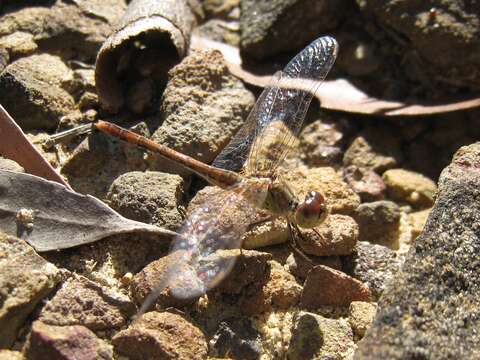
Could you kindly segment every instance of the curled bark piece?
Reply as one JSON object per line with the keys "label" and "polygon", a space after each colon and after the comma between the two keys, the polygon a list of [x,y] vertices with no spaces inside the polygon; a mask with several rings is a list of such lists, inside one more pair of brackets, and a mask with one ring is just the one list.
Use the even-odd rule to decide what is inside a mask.
{"label": "curled bark piece", "polygon": [[95,75],[96,85],[99,98],[105,108],[110,111],[116,113],[123,107],[128,89],[146,78],[161,80],[166,77],[168,70],[184,56],[189,48],[190,34],[196,22],[195,16],[186,0],[132,0],[118,27],[104,43],[97,56]]}

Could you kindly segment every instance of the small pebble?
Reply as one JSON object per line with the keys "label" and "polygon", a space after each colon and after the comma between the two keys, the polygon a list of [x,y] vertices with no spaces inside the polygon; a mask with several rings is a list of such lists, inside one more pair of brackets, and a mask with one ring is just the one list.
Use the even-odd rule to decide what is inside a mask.
{"label": "small pebble", "polygon": [[377,306],[373,303],[358,301],[354,301],[350,304],[349,311],[349,322],[354,332],[358,339],[361,339],[364,335],[366,331],[373,321],[376,313]]}

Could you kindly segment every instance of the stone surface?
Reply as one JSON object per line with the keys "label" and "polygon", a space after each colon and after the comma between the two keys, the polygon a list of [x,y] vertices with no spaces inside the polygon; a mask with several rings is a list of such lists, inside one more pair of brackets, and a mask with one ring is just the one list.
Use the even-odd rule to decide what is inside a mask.
{"label": "stone surface", "polygon": [[55,128],[60,117],[68,113],[74,109],[74,101],[71,95],[61,87],[61,79],[70,76],[70,70],[58,57],[46,54],[34,55],[19,59],[8,65],[0,75],[0,102],[24,130],[33,129],[51,129]]}
{"label": "stone surface", "polygon": [[480,324],[480,305],[478,295],[480,288],[479,258],[480,248],[479,232],[480,226],[479,180],[480,142],[458,150],[451,163],[442,173],[439,180],[439,189],[435,205],[431,212],[423,233],[417,239],[407,256],[405,262],[400,271],[395,274],[395,282],[387,288],[379,302],[378,312],[373,324],[360,344],[355,359],[374,359],[383,358],[394,359],[417,358],[446,359],[456,358],[463,359],[474,359],[480,357],[478,328]]}
{"label": "stone surface", "polygon": [[343,306],[348,306],[353,301],[370,301],[372,297],[371,291],[368,286],[340,271],[332,269],[322,265],[316,265],[308,274],[302,292],[300,303],[303,308],[314,309],[324,305]]}
{"label": "stone surface", "polygon": [[29,314],[33,311],[37,304],[51,292],[60,280],[60,274],[58,269],[52,264],[46,261],[41,257],[23,240],[0,233],[0,348],[4,348],[12,345],[17,335],[17,331],[23,324]]}
{"label": "stone surface", "polygon": [[408,215],[409,217],[409,221],[412,227],[411,232],[412,230],[412,238],[414,239],[418,237],[422,232],[423,230],[428,217],[431,211],[430,207],[429,209],[421,210],[422,211],[413,212]]}
{"label": "stone surface", "polygon": [[384,129],[368,129],[353,140],[344,155],[343,162],[345,166],[354,165],[360,168],[368,168],[379,173],[381,173],[388,169],[396,167],[402,159],[402,156],[399,149],[399,138],[390,133]]}
{"label": "stone surface", "polygon": [[111,207],[127,218],[143,222],[157,225],[168,229],[175,230],[179,228],[184,218],[184,209],[183,205],[184,191],[184,181],[180,176],[176,175],[150,171],[142,172],[137,171],[124,174],[117,178],[111,186],[107,195],[107,199]]}
{"label": "stone surface", "polygon": [[10,61],[13,61],[20,57],[30,55],[36,51],[38,47],[33,39],[33,35],[28,33],[22,32],[17,32],[1,37],[0,38],[0,47],[4,48],[8,51],[9,55]]}
{"label": "stone surface", "polygon": [[[247,0],[242,0],[240,25],[241,31],[241,50],[246,54],[259,60],[282,52],[297,50],[323,33],[327,33],[337,25],[347,13],[344,9],[347,5],[347,1],[323,1],[314,3],[298,0],[279,0],[273,1],[263,0],[259,1]],[[321,23],[317,20],[321,18]]]}
{"label": "stone surface", "polygon": [[81,276],[77,276],[67,280],[51,299],[47,303],[43,308],[38,318],[45,324],[62,326],[67,325],[82,325],[94,331],[106,331],[120,328],[126,325],[129,318],[135,314],[136,308],[127,296],[116,293],[103,287],[96,283]]}
{"label": "stone surface", "polygon": [[[162,124],[152,136],[152,140],[166,145],[173,149],[207,163],[212,162],[216,156],[225,146],[233,135],[240,127],[254,103],[254,97],[244,86],[241,81],[231,75],[220,52],[212,50],[196,52],[188,56],[178,65],[169,72],[170,79],[164,92],[161,110],[162,114]],[[186,170],[153,154],[149,156],[149,162],[153,170],[157,170],[185,174]]]}
{"label": "stone surface", "polygon": [[371,0],[356,0],[361,9],[369,14],[374,16],[376,21],[383,27],[387,27],[392,29],[408,40],[408,46],[413,48],[425,62],[420,64],[423,70],[455,81],[459,83],[473,84],[478,87],[480,78],[477,70],[480,64],[480,60],[473,55],[480,44],[479,38],[480,32],[478,26],[480,19],[480,11],[478,6],[460,1],[434,0],[427,4],[412,0],[399,2],[393,1]]}
{"label": "stone surface", "polygon": [[305,195],[308,191],[315,190],[321,192],[324,196],[331,213],[336,213],[348,215],[354,211],[360,203],[359,196],[346,184],[338,173],[332,167],[321,167],[308,169],[301,168],[290,171],[283,176],[290,186],[291,185],[300,199],[304,199]]}
{"label": "stone surface", "polygon": [[25,359],[22,353],[18,351],[8,350],[3,350],[5,349],[1,350],[0,351],[0,360],[23,360]]}
{"label": "stone surface", "polygon": [[336,214],[329,215],[324,223],[313,229],[309,229],[301,230],[301,234],[297,237],[297,243],[306,254],[322,256],[347,255],[351,253],[357,241],[359,233],[359,228],[354,219],[349,216]]}
{"label": "stone surface", "polygon": [[347,358],[354,348],[353,337],[352,330],[345,319],[329,319],[316,314],[302,311],[295,316],[292,331],[292,335],[287,354],[288,360],[298,360],[315,359],[342,360]]}
{"label": "stone surface", "polygon": [[397,255],[395,251],[381,245],[372,244],[368,242],[358,242],[352,255],[347,256],[342,259],[343,265],[343,270],[348,274],[358,279],[367,285],[371,290],[375,301],[379,298],[388,283],[394,279],[400,268],[402,258]]}
{"label": "stone surface", "polygon": [[323,265],[331,268],[337,270],[342,270],[342,263],[339,256],[319,257],[310,257],[307,259],[301,255],[296,252],[292,252],[288,257],[286,261],[286,265],[290,273],[301,279],[305,279],[307,275],[311,268],[317,265]]}
{"label": "stone surface", "polygon": [[250,360],[257,359],[261,356],[262,352],[261,337],[259,333],[252,325],[250,320],[245,317],[240,318],[230,318],[225,320],[220,323],[215,333],[210,341],[210,347],[212,355],[223,358],[228,357],[235,359],[241,359]]}
{"label": "stone surface", "polygon": [[5,170],[17,172],[25,172],[24,168],[14,161],[12,160],[0,157],[0,169]]}
{"label": "stone surface", "polygon": [[367,302],[355,301],[350,304],[349,311],[349,317],[348,319],[354,333],[358,339],[361,339],[364,335],[366,331],[370,326],[373,321],[377,308],[376,304]]}
{"label": "stone surface", "polygon": [[384,181],[377,173],[370,169],[366,168],[362,168],[352,165],[343,169],[343,178],[349,185],[360,197],[363,202],[370,202],[384,199],[386,187]]}
{"label": "stone surface", "polygon": [[399,245],[400,210],[397,204],[391,201],[383,200],[374,202],[361,204],[356,210],[354,215],[353,215],[359,226],[360,231],[359,238],[360,241],[366,241],[387,246],[393,249],[398,249]]}
{"label": "stone surface", "polygon": [[392,199],[405,202],[417,207],[429,207],[433,205],[434,199],[437,189],[435,182],[428,178],[418,173],[402,169],[392,169],[385,172],[382,176],[387,188],[387,194]]}
{"label": "stone surface", "polygon": [[69,326],[53,326],[44,324],[39,321],[35,321],[32,325],[32,329],[24,350],[27,359],[32,360],[42,360],[46,359],[53,360],[109,360],[113,359],[113,352],[111,346],[106,344],[103,340],[99,339],[94,333],[85,327],[79,325]]}
{"label": "stone surface", "polygon": [[0,20],[0,35],[8,35],[17,32],[22,32],[31,34],[41,50],[56,53],[69,58],[74,57],[87,60],[93,60],[98,50],[112,29],[112,25],[123,15],[126,5],[123,0],[84,0],[72,2],[58,1],[49,6],[31,6],[12,11],[2,16]]}
{"label": "stone surface", "polygon": [[150,312],[143,315],[126,329],[116,334],[112,340],[116,352],[126,356],[133,360],[140,359],[182,359],[189,360],[202,359],[206,358],[208,346],[205,337],[199,329],[179,315],[167,312]]}

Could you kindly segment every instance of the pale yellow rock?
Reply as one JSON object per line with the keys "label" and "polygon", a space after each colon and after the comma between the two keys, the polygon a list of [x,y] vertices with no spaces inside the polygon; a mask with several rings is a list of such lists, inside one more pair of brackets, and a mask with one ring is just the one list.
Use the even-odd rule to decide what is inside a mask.
{"label": "pale yellow rock", "polygon": [[422,232],[426,222],[429,214],[430,214],[431,208],[427,209],[409,214],[409,221],[412,227],[411,229],[412,233],[412,240],[416,239]]}
{"label": "pale yellow rock", "polygon": [[358,338],[362,338],[372,322],[376,313],[377,305],[373,303],[358,301],[354,301],[350,303],[349,312],[349,322],[355,334]]}

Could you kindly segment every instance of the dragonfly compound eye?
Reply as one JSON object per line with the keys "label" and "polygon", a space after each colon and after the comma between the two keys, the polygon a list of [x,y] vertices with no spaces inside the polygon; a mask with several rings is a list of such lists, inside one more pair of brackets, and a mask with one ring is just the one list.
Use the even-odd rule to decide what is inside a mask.
{"label": "dragonfly compound eye", "polygon": [[303,228],[312,228],[321,224],[326,218],[328,213],[324,196],[320,193],[316,191],[311,191],[305,196],[305,201],[298,206],[295,213],[295,218],[297,225]]}

